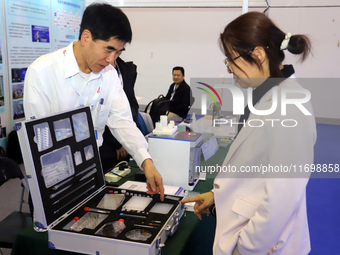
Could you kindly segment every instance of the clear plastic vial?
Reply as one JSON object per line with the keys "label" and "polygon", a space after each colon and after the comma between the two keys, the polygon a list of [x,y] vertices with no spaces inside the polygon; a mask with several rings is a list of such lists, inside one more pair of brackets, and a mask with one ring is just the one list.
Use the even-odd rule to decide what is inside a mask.
{"label": "clear plastic vial", "polygon": [[114,234],[113,236],[116,237],[124,230],[126,226],[125,227],[124,219],[120,219],[117,221],[113,222]]}
{"label": "clear plastic vial", "polygon": [[73,224],[79,220],[79,217],[74,217],[74,218],[62,228],[65,230],[70,230]]}

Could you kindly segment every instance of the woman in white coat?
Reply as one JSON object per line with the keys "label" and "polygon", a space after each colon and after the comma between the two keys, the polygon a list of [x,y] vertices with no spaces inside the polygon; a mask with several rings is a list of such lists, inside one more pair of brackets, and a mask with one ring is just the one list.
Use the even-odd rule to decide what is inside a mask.
{"label": "woman in white coat", "polygon": [[[263,13],[251,12],[238,17],[228,25],[220,36],[221,46],[227,58],[225,61],[229,72],[233,74],[236,81],[242,88],[252,88],[253,107],[247,107],[239,122],[239,131],[222,165],[221,169],[214,181],[213,191],[182,201],[183,203],[195,201],[195,213],[201,220],[201,213],[209,214],[208,208],[215,202],[217,222],[213,251],[214,255],[263,255],[267,254],[288,255],[304,255],[309,253],[310,245],[306,207],[306,189],[309,173],[300,172],[301,168],[313,164],[313,147],[316,140],[316,126],[312,108],[307,96],[306,100],[301,99],[307,92],[295,81],[293,69],[281,73],[284,56],[283,49],[295,54],[301,54],[303,61],[310,52],[310,42],[306,36],[285,34]],[[290,100],[301,104],[281,105],[281,96],[289,98],[301,98]],[[261,115],[267,110],[267,115]]]}

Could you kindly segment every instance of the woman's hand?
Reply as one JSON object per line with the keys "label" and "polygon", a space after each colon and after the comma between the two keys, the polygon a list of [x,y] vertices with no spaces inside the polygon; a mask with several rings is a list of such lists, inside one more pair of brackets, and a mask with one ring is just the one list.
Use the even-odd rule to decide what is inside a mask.
{"label": "woman's hand", "polygon": [[201,221],[202,217],[201,219],[201,213],[203,213],[207,215],[209,215],[209,209],[208,209],[214,202],[214,194],[211,190],[210,192],[204,193],[197,196],[180,201],[180,203],[182,203],[195,202],[194,211],[194,212]]}

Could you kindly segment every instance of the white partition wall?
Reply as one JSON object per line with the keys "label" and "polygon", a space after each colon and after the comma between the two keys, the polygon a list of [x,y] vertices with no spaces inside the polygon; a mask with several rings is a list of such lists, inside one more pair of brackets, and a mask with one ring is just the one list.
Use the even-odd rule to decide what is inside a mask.
{"label": "white partition wall", "polygon": [[[172,81],[171,69],[175,66],[183,66],[186,72],[185,79],[189,83],[191,78],[231,78],[223,63],[224,57],[218,42],[219,35],[227,24],[242,13],[241,5],[237,8],[216,8],[211,6],[202,8],[181,8],[174,5],[171,7],[143,8],[121,7],[127,15],[133,28],[133,39],[131,44],[127,46],[122,58],[128,61],[134,61],[138,67],[138,75],[135,89],[136,95],[145,98],[138,102],[143,106],[160,94],[165,94]],[[308,34],[312,41],[312,55],[305,62],[301,63],[298,58],[287,52],[285,63],[293,64],[298,78],[340,78],[339,66],[340,60],[340,2],[336,0],[319,1],[315,0],[270,0],[269,17],[285,32]],[[340,92],[340,87],[333,82],[325,80],[322,84],[315,82],[311,82],[308,88],[312,93],[312,100],[317,120],[324,123],[340,124],[340,112],[334,109],[340,109],[340,102],[336,97]],[[264,11],[265,5],[261,8],[252,6],[250,1],[248,11]],[[199,102],[195,102],[192,108],[197,110],[200,106]],[[223,106],[222,111],[232,111]],[[92,0],[86,1],[86,5],[91,4]],[[332,110],[327,106],[333,105]],[[196,84],[190,84],[193,88]],[[226,96],[225,100],[231,100]]]}

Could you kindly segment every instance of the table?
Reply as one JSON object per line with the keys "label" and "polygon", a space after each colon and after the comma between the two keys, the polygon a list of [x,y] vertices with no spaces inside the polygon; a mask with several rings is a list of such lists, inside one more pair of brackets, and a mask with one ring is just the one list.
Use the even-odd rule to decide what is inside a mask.
{"label": "table", "polygon": [[[201,222],[193,212],[187,212],[186,217],[182,217],[178,228],[175,234],[166,241],[165,246],[162,250],[162,255],[208,255],[212,254],[212,249],[216,224],[216,220],[214,216],[203,216]],[[31,225],[18,235],[14,244],[11,255],[63,255],[80,254],[66,251],[48,249],[48,236],[47,232],[39,233],[34,231]],[[223,161],[228,151],[229,147],[220,147],[218,151],[208,160],[202,163],[202,165],[214,165]],[[213,186],[213,182],[215,174],[207,174],[207,181],[200,181],[193,190],[201,193],[210,191]]]}

